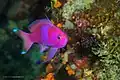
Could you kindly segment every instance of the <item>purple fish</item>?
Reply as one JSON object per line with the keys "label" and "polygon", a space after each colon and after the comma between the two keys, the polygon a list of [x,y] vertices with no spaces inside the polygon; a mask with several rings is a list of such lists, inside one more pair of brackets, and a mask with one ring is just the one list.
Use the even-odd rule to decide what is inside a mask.
{"label": "purple fish", "polygon": [[23,32],[22,30],[17,29],[13,29],[13,31],[17,33],[17,35],[21,37],[22,38],[24,42],[24,47],[22,48],[26,51],[22,52],[22,54],[25,54],[30,48],[33,44],[34,43],[38,43],[40,47],[40,52],[42,52],[49,48],[50,48],[47,55],[47,60],[44,62],[51,60],[54,56],[58,49],[61,48],[65,47],[68,41],[68,37],[67,34],[60,29],[54,25],[53,25],[51,21],[47,19],[42,19],[34,21],[31,25],[30,23],[29,27],[30,33]]}

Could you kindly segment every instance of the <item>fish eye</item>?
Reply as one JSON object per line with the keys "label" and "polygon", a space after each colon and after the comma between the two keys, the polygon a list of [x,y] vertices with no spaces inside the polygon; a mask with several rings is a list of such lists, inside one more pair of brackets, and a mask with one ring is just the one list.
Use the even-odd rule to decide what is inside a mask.
{"label": "fish eye", "polygon": [[59,36],[56,38],[61,39],[61,37]]}

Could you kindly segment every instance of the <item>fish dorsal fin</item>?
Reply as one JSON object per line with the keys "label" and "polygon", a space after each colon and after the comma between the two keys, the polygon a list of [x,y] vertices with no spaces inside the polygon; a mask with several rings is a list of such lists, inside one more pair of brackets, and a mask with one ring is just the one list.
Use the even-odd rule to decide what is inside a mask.
{"label": "fish dorsal fin", "polygon": [[51,21],[48,19],[39,19],[37,20],[36,20],[29,25],[28,27],[30,31],[30,32],[34,32],[35,30],[40,28],[42,25],[47,24],[51,26],[53,25]]}

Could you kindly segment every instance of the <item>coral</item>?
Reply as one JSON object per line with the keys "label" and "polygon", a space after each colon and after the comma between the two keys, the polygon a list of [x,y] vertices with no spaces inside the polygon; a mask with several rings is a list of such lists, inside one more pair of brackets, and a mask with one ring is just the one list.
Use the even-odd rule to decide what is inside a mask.
{"label": "coral", "polygon": [[94,36],[90,35],[83,35],[81,38],[81,46],[84,48],[96,47],[98,43],[97,42],[96,38]]}
{"label": "coral", "polygon": [[78,41],[74,43],[75,54],[77,55],[77,58],[81,59],[81,57],[86,56],[90,56],[88,55],[92,54],[91,46],[92,47],[98,48],[96,47],[98,47],[97,43],[98,45],[98,42],[96,38],[94,38],[96,37],[90,34],[86,33],[81,32],[83,33],[79,33],[81,34],[77,33],[79,34],[74,38]]}
{"label": "coral", "polygon": [[63,26],[63,24],[62,23],[58,23],[56,26],[60,28],[64,27]]}
{"label": "coral", "polygon": [[62,26],[66,29],[73,29],[74,27],[74,25],[71,21],[67,20],[66,20],[64,25]]}
{"label": "coral", "polygon": [[53,73],[49,73],[46,77],[46,79],[44,80],[56,80],[54,78],[54,74]]}
{"label": "coral", "polygon": [[[1,19],[0,20],[1,23],[8,25],[9,26],[4,28],[0,27],[0,54],[1,52],[0,56],[1,62],[0,60],[0,65],[2,65],[0,69],[0,75],[5,77],[10,75],[19,75],[26,80],[32,80],[36,78],[36,76],[39,76],[38,80],[46,79],[51,80],[49,79],[55,80],[53,79],[60,80],[72,80],[70,79],[77,80],[84,80],[82,79],[91,80],[119,80],[120,78],[120,46],[120,25],[119,27],[120,21],[119,23],[120,17],[120,9],[119,5],[120,5],[118,0],[50,0],[36,0],[32,1],[26,0],[18,0],[13,3],[9,3],[12,4],[9,10],[8,9],[7,19],[5,14],[0,15]],[[22,40],[18,37],[12,32],[12,29],[17,27],[27,32],[28,24],[29,24],[33,21],[40,18],[45,18],[48,12],[48,15],[54,23],[55,25],[68,33],[69,39],[67,46],[59,50],[58,51],[54,58],[50,61],[44,64],[36,64],[36,61],[40,60],[40,62],[45,60],[46,56],[45,56],[47,52],[41,53],[39,55],[39,48],[36,44],[32,46],[28,53],[24,55],[20,55],[19,53],[21,52],[22,48]],[[0,14],[2,10],[3,11],[2,7],[3,8],[5,4],[3,4],[0,11]],[[53,1],[54,5],[49,3]],[[13,19],[12,20],[7,20],[9,19]],[[8,8],[8,6],[5,7]],[[53,6],[55,7],[50,7]]]}
{"label": "coral", "polygon": [[[117,65],[118,63],[119,65],[120,59],[119,60],[120,56],[119,54],[120,52],[119,48],[120,50],[119,44],[120,46],[120,37],[114,37],[112,38],[111,38],[107,40],[104,42],[102,41],[100,45],[100,49],[98,49],[96,50],[98,51],[93,53],[95,54],[102,58],[100,61],[104,63],[104,65],[108,66],[106,65],[110,64],[112,64],[110,65],[115,64]],[[94,47],[93,50],[94,52]]]}
{"label": "coral", "polygon": [[119,80],[120,78],[120,67],[119,67],[115,65],[109,65],[109,67],[105,67],[101,70],[99,71],[98,76],[100,79],[101,80],[109,80],[107,79],[112,80]]}
{"label": "coral", "polygon": [[79,20],[75,20],[75,22],[77,26],[78,27],[82,29],[83,28],[87,28],[90,24],[87,20],[83,19],[77,19]]}
{"label": "coral", "polygon": [[[91,9],[89,9],[82,11],[75,11],[72,16],[73,22],[77,22],[75,21],[78,20],[82,18],[83,19],[89,22],[89,26],[92,27],[96,27],[96,26],[100,27],[98,25],[102,24],[102,25],[106,24],[110,21],[113,21],[115,19],[112,17],[115,17],[116,13],[117,12],[119,8],[115,6],[118,5],[113,1],[112,5],[111,6],[109,2],[109,9],[106,7],[102,7],[100,3],[96,1],[95,0],[95,4],[92,4],[92,5]],[[100,5],[95,5],[98,4]],[[118,15],[117,17],[119,18]]]}
{"label": "coral", "polygon": [[52,65],[53,64],[48,64],[46,68],[46,73],[49,73],[53,71],[54,69]]}
{"label": "coral", "polygon": [[70,76],[75,74],[74,69],[73,71],[69,65],[67,65],[66,69],[69,76],[70,74]]}
{"label": "coral", "polygon": [[62,6],[62,3],[57,0],[56,1],[54,5],[55,8],[58,8]]}
{"label": "coral", "polygon": [[[120,69],[119,62],[120,64],[119,57],[120,49],[119,45],[120,41],[120,37],[119,30],[120,30],[119,26],[119,22],[118,22],[120,18],[118,13],[119,13],[118,7],[115,6],[118,4],[113,3],[111,7],[111,5],[109,5],[109,9],[105,7],[101,7],[103,8],[97,6],[91,8],[91,9],[83,11],[78,11],[74,12],[73,16],[72,17],[74,22],[75,22],[77,18],[79,20],[81,18],[88,21],[90,23],[89,26],[91,26],[84,31],[93,35],[95,36],[93,37],[91,37],[85,36],[83,32],[80,35],[78,34],[80,38],[78,40],[76,37],[77,41],[82,42],[77,44],[79,45],[76,45],[77,49],[75,51],[76,53],[80,53],[84,52],[84,49],[82,48],[81,50],[83,51],[80,51],[80,47],[82,46],[86,46],[85,49],[86,50],[88,51],[88,49],[93,52],[85,52],[86,53],[90,53],[90,57],[92,54],[92,57],[90,58],[94,59],[94,55],[95,55],[97,59],[95,59],[95,61],[99,61],[97,65],[97,67],[92,65],[93,69],[98,68],[100,69],[93,71],[97,73],[97,78],[99,75],[99,79],[102,80],[119,80],[120,73],[119,72],[119,67]],[[98,47],[95,47],[94,45],[94,48],[91,49],[91,47],[93,47],[94,43],[95,42],[97,44],[95,39],[96,37],[98,41],[99,39],[99,43]],[[88,47],[85,45],[89,44]],[[112,69],[112,65],[114,65],[113,67]],[[92,43],[93,41],[93,44],[90,43]],[[98,2],[97,4],[99,4]],[[92,63],[92,60],[91,61]]]}
{"label": "coral", "polygon": [[[97,56],[98,56],[100,62],[99,65],[98,75],[100,80],[119,80],[120,78],[119,79],[120,75],[119,76],[120,72],[120,64],[119,66],[120,60],[120,46],[119,48],[120,44],[120,36],[118,31],[120,30],[119,27],[119,25],[117,24],[119,24],[118,19],[119,21],[119,17],[118,16],[120,15],[116,14],[117,12],[118,14],[118,11],[113,13],[115,14],[111,17],[109,17],[109,20],[107,16],[106,19],[106,20],[102,22],[99,24],[95,24],[95,27],[92,28],[90,32],[91,33],[96,36],[97,36],[97,39],[99,39],[99,48],[92,48],[92,52]],[[106,11],[106,13],[109,13],[109,11]],[[118,15],[117,17],[115,15]],[[107,23],[106,21],[107,20]]]}
{"label": "coral", "polygon": [[89,9],[90,7],[90,3],[93,3],[95,1],[93,0],[69,0],[63,7],[63,11],[62,16],[66,19],[71,19],[71,17],[74,11],[79,10]]}
{"label": "coral", "polygon": [[74,62],[78,69],[79,69],[83,68],[88,67],[88,60],[87,59],[89,58],[85,57],[84,57],[80,60],[75,60]]}

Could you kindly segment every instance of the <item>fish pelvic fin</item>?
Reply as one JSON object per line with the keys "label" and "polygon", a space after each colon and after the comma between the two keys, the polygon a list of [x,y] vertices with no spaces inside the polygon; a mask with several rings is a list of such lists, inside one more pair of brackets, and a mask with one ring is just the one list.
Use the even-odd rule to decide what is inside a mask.
{"label": "fish pelvic fin", "polygon": [[37,59],[36,64],[44,64],[49,62],[55,55],[58,49],[59,48],[50,48],[49,52],[48,50],[47,59],[44,61],[38,60]]}
{"label": "fish pelvic fin", "polygon": [[50,50],[48,52],[47,56],[47,60],[44,62],[47,62],[51,60],[55,55],[58,49],[59,48],[50,48]]}
{"label": "fish pelvic fin", "polygon": [[40,49],[40,53],[42,53],[50,47],[40,44],[39,45]]}
{"label": "fish pelvic fin", "polygon": [[31,47],[33,43],[33,42],[30,38],[30,34],[25,32],[21,30],[19,30],[17,34],[18,34],[18,36],[22,38],[23,42],[23,52],[22,50],[21,54],[26,54],[27,52]]}

